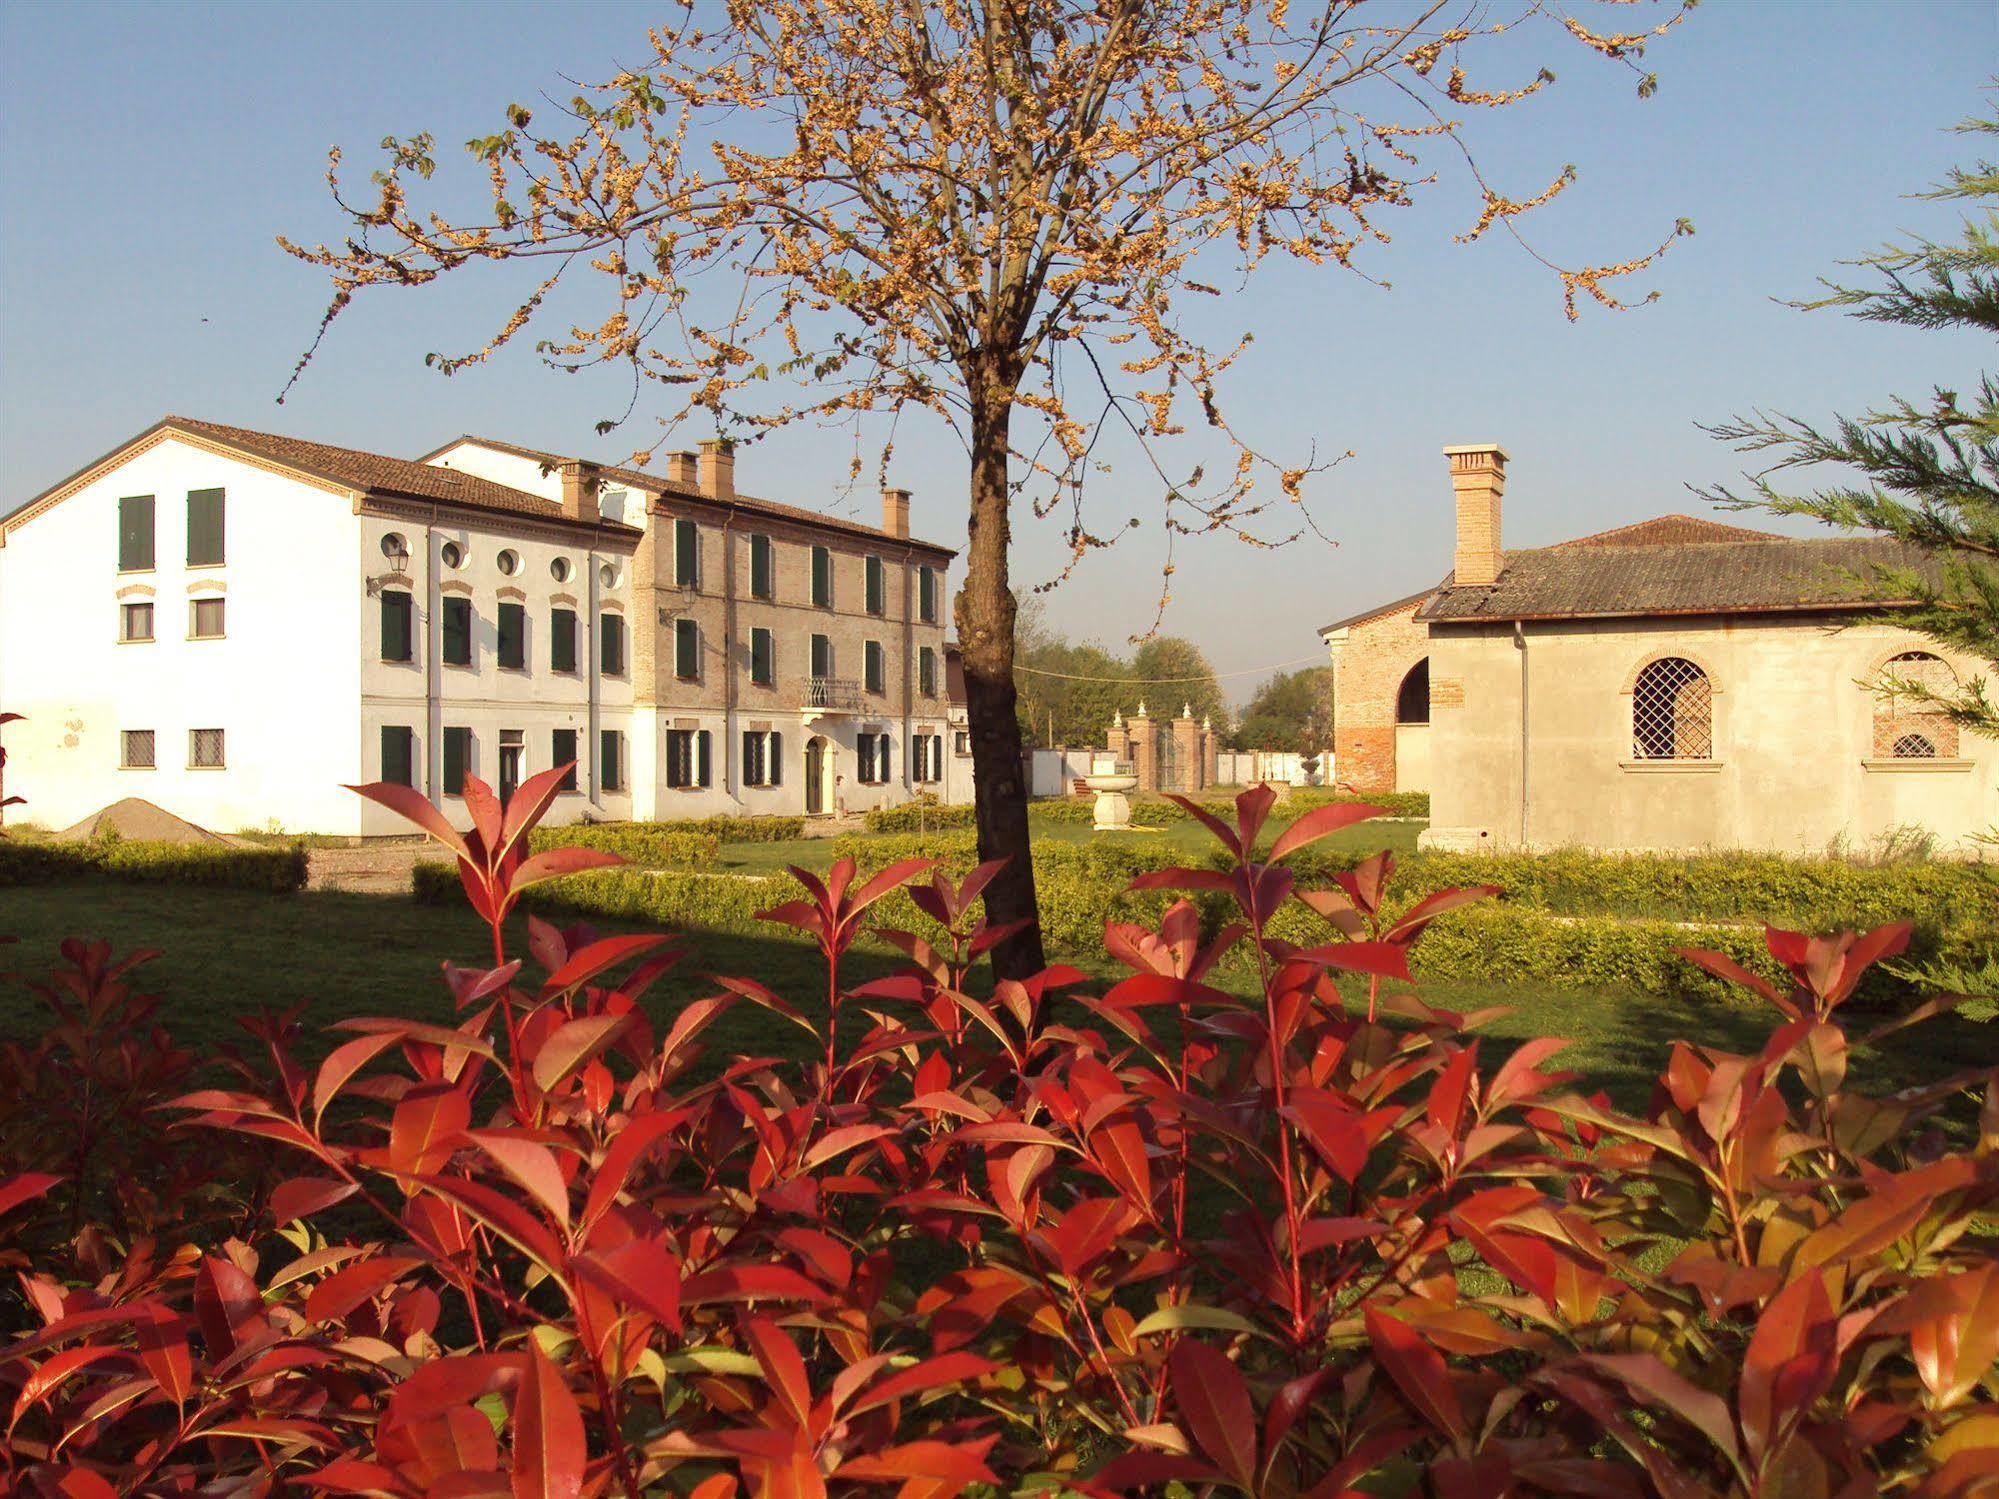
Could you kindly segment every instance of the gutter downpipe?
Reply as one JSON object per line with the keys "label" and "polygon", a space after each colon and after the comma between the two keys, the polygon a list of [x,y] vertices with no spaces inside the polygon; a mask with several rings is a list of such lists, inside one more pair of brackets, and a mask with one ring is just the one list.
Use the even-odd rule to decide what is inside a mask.
{"label": "gutter downpipe", "polygon": [[433,501],[425,528],[426,585],[425,636],[426,714],[425,778],[428,799],[436,806],[442,806],[441,779],[443,717],[440,662],[441,640],[441,579],[435,532],[439,506]]}
{"label": "gutter downpipe", "polygon": [[1513,644],[1519,654],[1520,726],[1520,811],[1519,842],[1524,851],[1528,844],[1530,775],[1529,698],[1529,681],[1528,658],[1523,623],[1516,619],[1513,625]]}

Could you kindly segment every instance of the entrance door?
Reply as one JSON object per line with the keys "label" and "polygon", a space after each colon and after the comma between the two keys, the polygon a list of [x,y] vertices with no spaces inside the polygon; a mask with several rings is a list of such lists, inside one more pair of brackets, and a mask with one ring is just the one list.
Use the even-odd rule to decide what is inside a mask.
{"label": "entrance door", "polygon": [[825,794],[824,785],[828,765],[827,742],[823,737],[815,736],[808,741],[805,751],[805,789],[806,811],[809,816],[823,814],[828,808],[829,800]]}
{"label": "entrance door", "polygon": [[520,730],[501,730],[498,773],[499,777],[498,793],[503,804],[510,803],[522,779],[524,747],[524,732]]}

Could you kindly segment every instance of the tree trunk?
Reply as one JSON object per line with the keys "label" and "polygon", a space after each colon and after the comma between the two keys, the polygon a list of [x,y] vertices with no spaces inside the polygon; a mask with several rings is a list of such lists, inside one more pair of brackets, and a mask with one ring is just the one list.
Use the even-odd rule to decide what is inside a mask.
{"label": "tree trunk", "polygon": [[965,685],[973,760],[978,853],[981,860],[1005,859],[1006,863],[984,892],[986,916],[994,925],[1024,920],[1029,924],[992,949],[993,968],[1000,977],[1023,979],[1046,966],[1034,885],[1014,672],[1017,602],[1009,582],[1010,398],[973,400],[968,556],[965,579],[954,605]]}

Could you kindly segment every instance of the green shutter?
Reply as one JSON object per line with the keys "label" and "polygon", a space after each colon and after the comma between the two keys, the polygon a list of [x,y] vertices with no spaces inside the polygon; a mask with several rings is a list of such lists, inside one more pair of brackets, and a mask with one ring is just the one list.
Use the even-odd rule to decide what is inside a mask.
{"label": "green shutter", "polygon": [[573,672],[576,668],[576,614],[572,609],[556,608],[551,611],[550,650],[552,671]]}
{"label": "green shutter", "polygon": [[218,565],[224,563],[224,509],[225,491],[217,488],[189,492],[187,498],[187,564],[192,567]]}
{"label": "green shutter", "polygon": [[680,519],[675,521],[675,559],[676,581],[679,586],[691,588],[699,586],[699,571],[698,532],[695,522],[689,519]]}
{"label": "green shutter", "polygon": [[446,795],[461,795],[468,768],[471,732],[467,727],[447,727],[444,731],[443,790]]}
{"label": "green shutter", "polygon": [[919,606],[921,620],[926,623],[934,623],[936,618],[936,575],[933,569],[926,567],[919,571]]}
{"label": "green shutter", "polygon": [[498,663],[501,668],[520,669],[525,667],[525,607],[519,603],[503,602],[498,606]]}
{"label": "green shutter", "polygon": [[624,670],[624,657],[623,618],[617,615],[605,614],[600,616],[600,636],[601,642],[600,661],[601,671],[607,675],[621,675]]}
{"label": "green shutter", "polygon": [[772,544],[769,537],[755,534],[751,539],[751,592],[754,597],[768,599],[774,593],[772,571]]}
{"label": "green shutter", "polygon": [[573,729],[557,729],[552,731],[551,754],[552,766],[569,766],[558,788],[563,791],[572,792],[578,789],[577,771],[574,763],[577,759],[577,731]]}
{"label": "green shutter", "polygon": [[822,634],[814,634],[811,638],[811,675],[816,679],[825,679],[831,676],[831,647],[829,637]]}
{"label": "green shutter", "polygon": [[885,612],[885,583],[883,563],[879,557],[870,556],[866,563],[866,608],[868,613],[880,615]]}
{"label": "green shutter", "polygon": [[380,626],[381,630],[380,658],[386,662],[406,662],[413,659],[413,601],[410,592],[399,590],[385,590],[381,596]]}
{"label": "green shutter", "polygon": [[152,570],[155,566],[155,498],[150,495],[123,497],[119,502],[119,539],[118,566],[121,571],[137,571]]}
{"label": "green shutter", "polygon": [[812,553],[812,580],[813,602],[815,606],[828,607],[832,604],[832,564],[829,549],[815,546]]}
{"label": "green shutter", "polygon": [[462,597],[446,597],[442,602],[442,658],[447,665],[470,665],[472,660],[472,609],[470,600]]}
{"label": "green shutter", "polygon": [[782,737],[779,732],[773,731],[768,735],[767,764],[767,784],[774,787],[782,784]]}
{"label": "green shutter", "polygon": [[383,780],[398,785],[411,786],[414,782],[413,730],[406,726],[384,725],[381,729],[381,776]]}
{"label": "green shutter", "polygon": [[684,680],[698,679],[700,661],[698,626],[694,620],[682,619],[676,621],[675,638],[675,668],[677,676]]}

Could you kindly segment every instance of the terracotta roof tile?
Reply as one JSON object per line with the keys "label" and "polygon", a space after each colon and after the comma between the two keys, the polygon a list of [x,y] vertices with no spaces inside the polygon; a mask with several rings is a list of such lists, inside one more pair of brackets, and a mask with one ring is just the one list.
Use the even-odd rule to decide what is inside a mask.
{"label": "terracotta roof tile", "polygon": [[[1922,553],[1893,540],[1869,537],[1794,539],[1747,532],[1747,540],[1685,540],[1669,544],[1597,539],[1508,553],[1496,584],[1458,587],[1449,578],[1416,617],[1430,623],[1491,620],[1698,615],[1880,606],[1857,598],[1842,569],[1865,576],[1874,565],[1925,566]],[[1667,517],[1654,524],[1670,535],[1693,517]]]}
{"label": "terracotta roof tile", "polygon": [[[908,544],[947,556],[955,556],[954,549],[913,537],[895,535],[880,528],[822,512],[738,493],[733,508],[870,538]],[[694,488],[683,486],[661,473],[598,463],[595,469],[605,479],[654,493],[681,497],[712,505],[722,504]],[[495,439],[466,434],[424,456],[433,458],[461,442],[474,443],[538,462],[551,469],[568,460],[564,456]]]}
{"label": "terracotta roof tile", "polygon": [[583,524],[615,534],[641,535],[640,529],[617,522],[576,522],[565,516],[557,502],[455,470],[374,453],[172,415],[161,424],[169,430],[182,430],[349,487],[385,497],[423,500],[535,518],[560,524]]}

